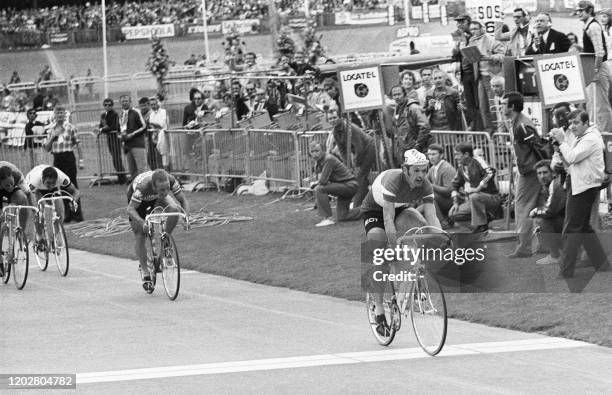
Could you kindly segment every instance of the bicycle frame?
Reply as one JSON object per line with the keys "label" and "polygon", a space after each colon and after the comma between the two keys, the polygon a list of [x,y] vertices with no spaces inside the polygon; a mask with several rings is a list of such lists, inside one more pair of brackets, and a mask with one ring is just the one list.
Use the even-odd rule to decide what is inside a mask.
{"label": "bicycle frame", "polygon": [[36,216],[39,212],[38,207],[23,205],[12,205],[10,204],[2,209],[2,226],[8,226],[9,232],[9,239],[11,244],[13,239],[14,234],[19,230],[25,231],[25,229],[22,229],[18,219],[21,209],[32,210]]}

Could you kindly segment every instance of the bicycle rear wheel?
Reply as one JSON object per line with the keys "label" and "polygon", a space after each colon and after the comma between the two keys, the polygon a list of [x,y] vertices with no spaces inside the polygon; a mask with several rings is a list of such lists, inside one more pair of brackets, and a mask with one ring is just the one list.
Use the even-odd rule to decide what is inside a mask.
{"label": "bicycle rear wheel", "polygon": [[386,346],[390,345],[394,338],[401,324],[401,314],[399,314],[399,309],[393,298],[393,294],[387,292],[383,293],[384,316],[389,327],[384,336],[377,331],[377,327],[375,305],[375,301],[378,294],[373,292],[366,292],[366,304],[368,317],[371,330],[375,338],[381,345]]}
{"label": "bicycle rear wheel", "polygon": [[10,250],[9,229],[5,226],[0,226],[0,263],[3,269],[2,283],[7,284],[10,278],[11,269],[11,265],[9,261],[10,256],[12,255]]}
{"label": "bicycle rear wheel", "polygon": [[171,234],[167,234],[161,239],[162,247],[160,255],[160,264],[162,272],[162,276],[165,290],[167,295],[170,300],[175,300],[179,294],[180,282],[180,265],[178,251],[174,240]]}
{"label": "bicycle rear wheel", "polygon": [[53,221],[53,247],[54,255],[56,263],[58,270],[62,276],[66,276],[68,274],[69,266],[69,249],[65,232],[63,225],[58,218]]}
{"label": "bicycle rear wheel", "polygon": [[24,233],[20,228],[15,232],[13,248],[14,253],[13,268],[12,267],[14,281],[16,288],[19,290],[23,289],[26,283],[29,269],[29,256],[28,243]]}
{"label": "bicycle rear wheel", "polygon": [[444,294],[442,289],[434,274],[422,268],[417,271],[417,276],[412,286],[410,297],[410,310],[411,320],[415,335],[420,346],[428,355],[435,356],[442,350],[445,342],[447,331],[447,312]]}

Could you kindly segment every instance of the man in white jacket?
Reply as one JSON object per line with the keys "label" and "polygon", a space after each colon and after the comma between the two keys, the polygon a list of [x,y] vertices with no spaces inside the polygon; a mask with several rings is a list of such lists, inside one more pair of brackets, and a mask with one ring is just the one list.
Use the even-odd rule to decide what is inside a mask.
{"label": "man in white jacket", "polygon": [[553,129],[550,135],[560,144],[559,148],[564,162],[568,166],[569,188],[567,192],[566,213],[562,234],[562,240],[563,250],[561,256],[559,278],[573,278],[578,250],[580,246],[584,247],[593,266],[599,271],[610,271],[610,265],[600,242],[589,222],[590,212],[596,197],[605,178],[604,170],[603,141],[597,126],[589,126],[589,119],[587,111],[575,110],[568,115],[569,129],[576,138],[568,145],[563,130]]}

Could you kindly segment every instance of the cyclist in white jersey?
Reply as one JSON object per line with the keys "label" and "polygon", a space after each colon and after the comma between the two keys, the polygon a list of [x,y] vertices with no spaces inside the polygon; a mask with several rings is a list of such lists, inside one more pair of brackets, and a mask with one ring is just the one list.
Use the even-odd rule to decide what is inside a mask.
{"label": "cyclist in white jersey", "polygon": [[[373,184],[361,207],[368,244],[382,249],[388,245],[393,248],[397,245],[398,228],[402,233],[413,227],[418,227],[427,225],[441,228],[435,209],[433,188],[426,178],[429,162],[426,156],[415,149],[405,151],[404,160],[401,169],[393,169],[387,170],[378,175]],[[383,297],[382,292],[375,299],[377,330],[381,336],[385,336],[389,328],[384,314]]]}
{"label": "cyclist in white jersey", "polygon": [[[152,279],[148,274],[145,244],[145,236],[149,231],[144,219],[149,212],[155,207],[164,207],[166,212],[180,212],[178,204],[187,215],[189,208],[179,183],[175,178],[162,169],[140,173],[128,188],[127,195],[129,205],[127,209],[131,227],[136,239],[135,248],[139,261],[140,267],[143,272],[143,286],[147,291],[152,285]],[[171,234],[178,221],[178,217],[169,217],[166,222],[166,231]],[[174,198],[170,197],[170,193]]]}
{"label": "cyclist in white jersey", "polygon": [[[30,190],[31,205],[36,206],[38,202],[43,196],[57,191],[64,190],[72,195],[75,202],[80,199],[80,192],[71,182],[68,176],[63,172],[55,167],[46,165],[37,165],[25,176],[24,185]],[[59,200],[54,201],[56,212],[62,222],[64,218],[64,204]],[[35,221],[36,235],[36,240],[37,244],[41,240],[44,229],[40,221]]]}

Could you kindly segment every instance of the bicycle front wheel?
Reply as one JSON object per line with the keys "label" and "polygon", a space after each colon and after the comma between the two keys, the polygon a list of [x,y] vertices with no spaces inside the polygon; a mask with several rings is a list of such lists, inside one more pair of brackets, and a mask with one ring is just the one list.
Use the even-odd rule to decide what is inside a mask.
{"label": "bicycle front wheel", "polygon": [[69,267],[69,249],[65,232],[63,225],[58,218],[53,223],[53,250],[56,263],[58,270],[61,275],[65,277],[68,273]]}
{"label": "bicycle front wheel", "polygon": [[44,238],[37,243],[33,243],[33,250],[35,258],[39,267],[41,271],[46,271],[48,266],[49,258],[49,242],[50,238],[45,225],[45,229],[43,232]]}
{"label": "bicycle front wheel", "polygon": [[160,263],[165,291],[170,300],[175,300],[179,294],[180,282],[180,265],[178,251],[174,239],[170,234],[166,234],[164,238],[162,238],[162,249],[160,255],[161,262]]}
{"label": "bicycle front wheel", "polygon": [[23,231],[19,229],[15,232],[13,248],[14,253],[13,268],[12,267],[14,281],[16,288],[19,290],[23,289],[26,283],[29,269],[29,255],[27,239]]}
{"label": "bicycle front wheel", "polygon": [[410,297],[410,310],[411,320],[415,335],[420,346],[428,355],[435,356],[442,350],[446,339],[447,329],[447,315],[446,304],[444,294],[442,289],[434,274],[424,269],[420,269],[412,286]]}
{"label": "bicycle front wheel", "polygon": [[2,283],[7,284],[10,278],[11,269],[10,258],[12,254],[10,250],[9,229],[5,226],[0,226],[0,263],[2,266]]}
{"label": "bicycle front wheel", "polygon": [[398,307],[393,298],[393,294],[387,292],[382,294],[385,318],[388,326],[383,332],[378,329],[378,324],[376,321],[376,306],[375,302],[377,298],[380,298],[380,293],[368,292],[366,294],[366,304],[368,317],[371,330],[374,336],[379,343],[384,346],[387,346],[391,344],[400,326],[401,318]]}

